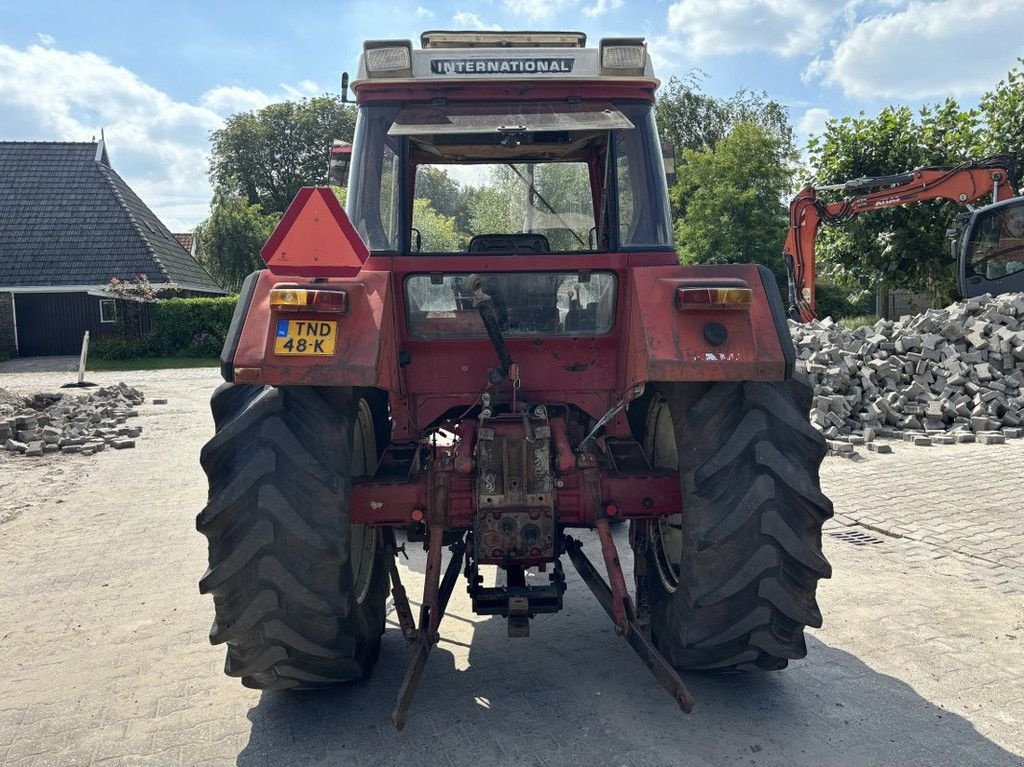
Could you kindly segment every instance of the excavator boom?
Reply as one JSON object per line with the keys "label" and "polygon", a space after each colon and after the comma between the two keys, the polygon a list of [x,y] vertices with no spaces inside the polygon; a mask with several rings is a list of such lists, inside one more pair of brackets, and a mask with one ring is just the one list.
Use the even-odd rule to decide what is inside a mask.
{"label": "excavator boom", "polygon": [[[938,199],[945,199],[964,207],[992,193],[994,203],[1017,195],[1009,181],[1011,163],[1008,157],[997,156],[949,168],[922,168],[896,175],[855,179],[839,184],[818,186],[806,185],[790,203],[790,224],[783,252],[789,273],[789,295],[791,316],[807,323],[815,318],[815,245],[821,224],[839,225],[862,213]],[[825,203],[818,199],[818,192],[842,191],[855,194],[837,202]]]}

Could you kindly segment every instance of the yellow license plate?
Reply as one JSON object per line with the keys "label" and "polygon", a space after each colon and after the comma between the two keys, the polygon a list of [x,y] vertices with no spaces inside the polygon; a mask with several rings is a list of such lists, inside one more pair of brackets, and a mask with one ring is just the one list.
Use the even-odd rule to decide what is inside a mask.
{"label": "yellow license plate", "polygon": [[337,321],[278,320],[273,353],[280,355],[330,356],[334,354],[337,335]]}

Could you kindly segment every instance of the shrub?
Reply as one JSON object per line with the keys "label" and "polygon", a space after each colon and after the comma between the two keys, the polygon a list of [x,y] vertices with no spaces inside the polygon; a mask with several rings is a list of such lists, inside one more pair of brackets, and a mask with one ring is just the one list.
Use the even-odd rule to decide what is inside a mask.
{"label": "shrub", "polygon": [[103,338],[90,343],[89,355],[98,359],[113,360],[121,360],[142,358],[151,356],[147,339],[134,337],[116,336]]}
{"label": "shrub", "polygon": [[164,300],[151,305],[149,344],[152,353],[161,356],[215,357],[219,355],[235,308],[237,296],[208,298],[180,298]]}
{"label": "shrub", "polygon": [[874,298],[869,294],[858,300],[851,300],[849,291],[829,283],[816,283],[815,295],[816,313],[819,318],[830,316],[835,320],[866,315],[874,310]]}

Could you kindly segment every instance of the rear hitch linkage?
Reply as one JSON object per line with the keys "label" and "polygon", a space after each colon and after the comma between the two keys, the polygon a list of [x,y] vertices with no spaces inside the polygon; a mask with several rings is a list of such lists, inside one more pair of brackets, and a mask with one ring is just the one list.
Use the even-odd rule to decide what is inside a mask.
{"label": "rear hitch linkage", "polygon": [[625,587],[625,581],[607,519],[598,519],[597,526],[602,546],[602,553],[609,571],[610,587],[583,552],[581,542],[568,535],[564,536],[564,547],[571,561],[602,606],[615,623],[617,633],[623,636],[653,674],[656,680],[673,698],[684,712],[688,714],[693,710],[695,700],[676,671],[654,645],[647,633],[638,623],[634,607]]}
{"label": "rear hitch linkage", "polygon": [[[656,680],[672,697],[685,713],[690,713],[695,703],[694,699],[677,672],[653,644],[645,628],[638,622],[636,612],[629,595],[607,517],[596,522],[603,555],[609,576],[610,586],[583,552],[581,542],[568,535],[563,536],[564,550],[598,601],[615,623],[617,634],[622,635],[653,674]],[[423,600],[417,629],[408,627],[399,603],[403,601],[408,612],[408,603],[398,578],[393,544],[387,546],[396,608],[404,635],[414,643],[414,652],[398,694],[396,704],[390,718],[397,731],[404,728],[412,699],[421,679],[430,650],[439,640],[438,628],[466,557],[467,545],[464,537],[450,546],[451,556],[442,578],[440,577],[444,531],[442,526],[430,526]],[[409,613],[408,624],[413,621]]]}
{"label": "rear hitch linkage", "polygon": [[440,576],[444,530],[443,526],[431,525],[429,531],[428,550],[423,599],[420,610],[419,628],[415,635],[414,652],[398,695],[395,707],[390,718],[396,729],[400,731],[404,728],[412,698],[419,684],[430,650],[439,640],[438,627],[460,573],[466,552],[466,543],[464,537],[449,547],[452,554],[442,580]]}
{"label": "rear hitch linkage", "polygon": [[415,623],[406,591],[401,582],[399,571],[397,565],[397,556],[400,551],[405,556],[404,543],[400,550],[396,545],[394,531],[382,527],[381,532],[384,548],[384,557],[387,564],[393,601],[401,630],[406,640],[411,643],[416,641],[417,633]]}

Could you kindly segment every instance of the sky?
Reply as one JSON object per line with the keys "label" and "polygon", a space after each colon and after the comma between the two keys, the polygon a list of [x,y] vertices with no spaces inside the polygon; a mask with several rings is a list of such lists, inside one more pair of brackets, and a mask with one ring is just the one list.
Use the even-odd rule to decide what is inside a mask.
{"label": "sky", "polygon": [[1024,0],[643,0],[485,0],[328,2],[309,0],[294,3],[221,0],[197,2],[68,2],[0,0],[0,140],[88,141],[104,132],[112,165],[173,231],[189,231],[208,215],[211,190],[207,176],[208,136],[228,115],[282,100],[338,92],[341,72],[354,73],[363,39],[413,39],[427,29],[560,29],[584,31],[594,46],[601,37],[645,36],[657,75],[663,80],[699,70],[705,92],[726,98],[740,88],[762,91],[788,106],[800,143],[832,117],[876,112],[889,103],[917,106],[953,96],[969,107],[1002,79],[1024,53]]}

